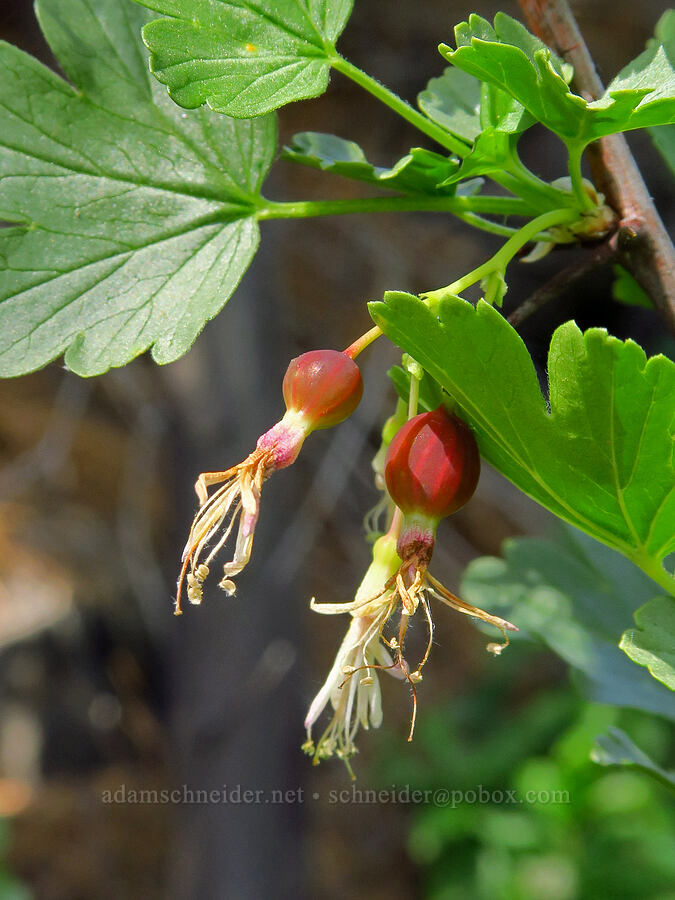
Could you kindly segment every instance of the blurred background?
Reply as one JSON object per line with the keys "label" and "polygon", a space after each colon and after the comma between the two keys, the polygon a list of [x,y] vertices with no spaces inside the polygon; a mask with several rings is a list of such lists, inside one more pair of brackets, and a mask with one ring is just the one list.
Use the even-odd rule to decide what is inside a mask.
{"label": "blurred background", "polygon": [[[436,611],[436,644],[422,684],[416,740],[406,743],[410,711],[408,691],[392,679],[383,684],[385,721],[380,731],[360,735],[356,789],[394,791],[395,801],[359,798],[339,760],[314,767],[301,752],[304,713],[332,662],[347,623],[309,613],[310,596],[326,602],[350,600],[370,559],[360,520],[377,499],[369,466],[394,400],[385,370],[398,359],[395,349],[379,342],[362,358],[367,392],[357,413],[339,429],[313,436],[294,469],[267,484],[253,561],[231,599],[209,585],[203,606],[175,619],[171,612],[179,557],[195,506],[193,482],[200,471],[224,468],[243,458],[283,410],[280,385],[289,358],[314,347],[344,347],[369,326],[364,302],[392,289],[417,291],[447,283],[495,252],[498,242],[442,215],[407,214],[264,223],[261,251],[223,314],[209,325],[185,359],[162,369],[145,359],[85,382],[55,363],[42,372],[0,385],[0,898],[67,900],[300,897],[555,900],[675,897],[675,813],[665,788],[635,772],[599,767],[588,758],[594,737],[614,724],[626,728],[657,761],[668,766],[671,733],[665,719],[582,699],[564,663],[540,642],[520,642],[497,660],[484,652],[485,637],[449,610]],[[472,10],[490,18],[498,8],[518,17],[516,3],[429,1],[423,3],[359,0],[340,45],[341,52],[410,100],[444,67],[434,48]],[[551,517],[486,467],[476,497],[439,534],[434,573],[454,590],[474,557],[497,554],[508,536],[554,534]],[[281,141],[303,130],[329,131],[357,141],[375,164],[389,165],[420,140],[407,125],[337,75],[325,97],[281,110]],[[527,321],[521,331],[543,372],[551,330],[569,318],[639,340],[650,353],[665,347],[660,322],[651,311],[613,302],[610,272],[599,272]],[[605,82],[642,49],[664,7],[658,0],[578,0],[574,8]],[[280,161],[275,165],[265,193],[274,199],[358,196],[364,188]],[[0,11],[0,36],[53,65],[27,0],[5,0]],[[515,265],[505,308],[511,309],[578,251],[559,250],[534,267]],[[524,140],[524,157],[548,178],[563,174],[557,143],[534,128]],[[661,211],[668,208],[665,167],[644,134],[630,138]],[[133,803],[134,790],[220,790],[227,803]],[[490,799],[448,805],[410,800],[413,790],[478,791],[481,785]],[[566,802],[508,805],[495,792],[560,791]],[[245,790],[283,792],[283,802],[243,802]]]}

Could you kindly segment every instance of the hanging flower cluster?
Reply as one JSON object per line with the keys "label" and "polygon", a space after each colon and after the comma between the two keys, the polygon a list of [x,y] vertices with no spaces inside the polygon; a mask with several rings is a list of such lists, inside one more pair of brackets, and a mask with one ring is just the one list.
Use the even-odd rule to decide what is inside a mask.
{"label": "hanging flower cluster", "polygon": [[[310,606],[316,612],[328,615],[350,613],[351,621],[326,681],[314,699],[306,716],[307,740],[302,748],[318,762],[335,754],[346,761],[356,752],[354,738],[359,728],[379,727],[382,720],[381,694],[377,671],[382,670],[399,679],[406,677],[399,658],[392,659],[389,650],[397,645],[383,636],[383,629],[393,611],[396,601],[392,579],[400,565],[395,536],[386,533],[376,541],[373,548],[373,558],[353,602],[341,604],[322,604],[312,600]],[[313,727],[329,703],[333,711],[332,720],[315,744],[312,735]]]}
{"label": "hanging flower cluster", "polygon": [[[233,577],[240,573],[249,561],[259,514],[262,485],[275,471],[290,466],[296,459],[307,436],[313,431],[331,427],[345,420],[358,407],[363,389],[361,373],[355,362],[345,353],[332,350],[309,351],[292,360],[284,377],[282,390],[286,408],[283,418],[259,438],[256,448],[245,460],[226,470],[200,474],[195,485],[200,507],[193,521],[182,559],[182,566],[178,581],[175,614],[180,615],[182,586],[186,582],[188,600],[195,605],[201,603],[203,595],[202,583],[209,574],[211,561],[224,548],[238,523],[234,552],[231,560],[225,563],[220,587],[228,594],[233,594],[236,588]],[[208,495],[208,487],[221,485],[212,495]]]}
{"label": "hanging flower cluster", "polygon": [[[349,613],[353,618],[326,682],[311,705],[305,724],[309,735],[303,747],[318,762],[334,754],[346,761],[357,751],[353,740],[359,727],[379,726],[381,719],[380,695],[376,672],[381,669],[409,682],[414,700],[408,740],[412,740],[417,708],[416,686],[422,679],[422,670],[431,652],[434,628],[429,598],[437,599],[453,609],[497,627],[504,637],[503,643],[490,642],[486,649],[497,656],[508,644],[507,630],[518,630],[508,621],[468,604],[447,589],[428,572],[439,522],[462,507],[475,492],[480,472],[480,459],[472,431],[459,419],[442,408],[412,417],[396,432],[385,454],[384,475],[387,493],[395,509],[388,532],[373,545],[373,561],[353,601],[345,604],[310,604],[319,613]],[[403,655],[408,623],[421,606],[428,629],[427,647],[420,662],[412,669]],[[330,699],[334,712],[330,725],[314,745],[311,729]],[[383,633],[394,614],[399,614],[397,632],[388,638]]]}
{"label": "hanging flower cluster", "polygon": [[[432,647],[434,629],[430,602],[433,598],[461,613],[495,626],[502,633],[502,642],[489,642],[486,650],[498,656],[508,644],[507,631],[518,630],[512,623],[467,603],[444,587],[429,571],[439,522],[465,505],[476,490],[480,472],[480,457],[473,433],[465,423],[443,405],[430,412],[416,414],[418,384],[412,371],[409,409],[401,402],[383,430],[384,443],[374,462],[376,484],[384,496],[366,520],[368,532],[377,535],[380,516],[386,515],[386,532],[374,542],[372,562],[351,602],[321,604],[312,599],[310,607],[320,614],[349,614],[350,622],[327,679],[312,702],[305,720],[307,735],[303,748],[317,763],[334,755],[347,762],[356,751],[355,738],[359,728],[379,727],[382,718],[380,671],[409,683],[413,701],[409,740],[413,737],[417,707],[417,688]],[[290,363],[282,385],[287,412],[279,422],[261,436],[255,449],[244,461],[227,470],[200,474],[195,487],[200,504],[183,553],[175,610],[180,615],[181,590],[186,582],[189,601],[200,604],[212,561],[237,529],[233,555],[225,564],[220,586],[230,595],[236,591],[233,579],[249,561],[264,481],[274,472],[294,463],[307,436],[315,430],[331,427],[345,420],[356,409],[363,391],[360,371],[353,358],[380,333],[374,328],[344,351],[322,350],[307,352]],[[429,637],[422,659],[412,667],[403,656],[409,622],[421,607]],[[330,721],[316,740],[312,733],[327,707],[333,712]],[[209,496],[208,489],[216,484],[220,486]]]}
{"label": "hanging flower cluster", "polygon": [[[427,571],[433,552],[438,524],[466,504],[476,489],[480,473],[480,457],[474,436],[466,424],[441,406],[434,411],[414,416],[397,432],[388,450],[385,465],[385,480],[389,495],[402,514],[397,549],[402,562],[395,577],[396,589],[401,605],[400,646],[403,642],[407,623],[421,602],[430,621],[427,593],[458,611],[492,624],[502,631],[504,643],[489,643],[487,650],[497,656],[508,644],[506,630],[518,630],[511,623],[464,602],[449,591]],[[419,670],[412,674],[420,677]]]}

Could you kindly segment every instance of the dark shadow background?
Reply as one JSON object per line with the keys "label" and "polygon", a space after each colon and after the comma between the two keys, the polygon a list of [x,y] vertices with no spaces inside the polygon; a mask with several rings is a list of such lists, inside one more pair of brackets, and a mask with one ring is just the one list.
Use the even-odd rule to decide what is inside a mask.
{"label": "dark shadow background", "polygon": [[[85,383],[55,364],[38,374],[0,384],[0,811],[10,823],[7,863],[39,899],[81,900],[129,897],[251,900],[260,897],[401,898],[427,895],[406,842],[412,810],[404,805],[329,803],[329,791],[350,787],[340,762],[313,768],[299,750],[306,707],[325,676],[343,632],[343,621],[310,615],[308,597],[341,602],[351,597],[370,558],[359,527],[362,516],[375,501],[369,465],[393,399],[384,371],[397,358],[393,348],[377,343],[364,359],[365,398],[356,414],[342,428],[313,437],[294,469],[267,485],[253,562],[240,581],[237,599],[227,599],[211,586],[202,607],[174,620],[171,604],[179,556],[195,504],[192,486],[197,472],[228,466],[248,453],[255,441],[283,412],[279,386],[289,358],[314,347],[346,345],[369,326],[364,301],[391,289],[419,291],[449,282],[493,253],[500,243],[442,215],[405,215],[264,223],[259,254],[224,313],[208,326],[186,358],[161,370],[145,359]],[[410,100],[444,67],[435,45],[451,38],[451,26],[474,10],[489,18],[499,8],[518,16],[516,3],[359,0],[340,44],[341,52]],[[507,535],[545,532],[550,524],[546,514],[488,469],[474,501],[441,529],[436,572],[452,588],[475,555],[496,552]],[[359,142],[375,164],[390,164],[420,140],[410,127],[337,75],[325,97],[281,110],[281,141],[302,130],[330,131]],[[570,317],[582,327],[604,325],[619,337],[633,336],[652,352],[664,343],[659,322],[650,311],[619,306],[610,299],[611,272],[598,272],[527,322],[521,331],[542,369],[551,331]],[[663,7],[658,1],[588,0],[573,5],[605,82],[642,49]],[[421,693],[421,718],[450,697],[470,697],[492,661],[483,651],[484,639],[468,623],[438,614],[437,643]],[[359,786],[382,785],[381,757],[394,752],[402,782],[406,779],[408,699],[394,683],[384,685],[385,727],[360,737]],[[359,196],[359,186],[278,161],[264,192],[273,199]],[[102,803],[103,791],[183,787],[227,790],[231,802],[203,804]],[[506,707],[568,678],[556,658],[542,653],[529,657],[502,690]],[[27,0],[5,0],[0,11],[0,36],[52,64]],[[535,266],[514,265],[506,309],[512,308],[580,251],[560,249]],[[533,129],[524,140],[524,155],[547,178],[563,174],[561,150],[551,136]],[[656,200],[665,213],[665,168],[645,135],[630,137]],[[237,789],[290,791],[284,803],[237,803]]]}

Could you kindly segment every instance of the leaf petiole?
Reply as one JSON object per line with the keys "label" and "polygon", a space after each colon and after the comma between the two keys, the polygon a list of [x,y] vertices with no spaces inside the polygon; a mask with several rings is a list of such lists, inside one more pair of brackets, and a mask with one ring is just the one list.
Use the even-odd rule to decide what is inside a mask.
{"label": "leaf petiole", "polygon": [[395,93],[359,68],[342,57],[338,55],[330,60],[332,67],[353,81],[393,110],[412,125],[451,152],[462,158],[470,152],[470,146],[463,141],[457,138],[416,110]]}
{"label": "leaf petiole", "polygon": [[495,196],[451,196],[431,197],[421,196],[387,196],[332,200],[276,202],[261,198],[256,213],[258,219],[297,218],[362,213],[421,211],[449,212],[455,214],[466,213],[479,213],[505,216],[513,215],[530,217],[533,212],[532,206],[519,198]]}
{"label": "leaf petiole", "polygon": [[[532,216],[532,207],[524,201],[516,197],[484,196],[469,197],[465,196],[435,197],[411,196],[385,196],[379,197],[332,200],[276,202],[260,198],[255,214],[257,220],[274,219],[305,218],[352,214],[399,212],[446,212],[483,231],[508,238],[517,234],[519,229],[486,219],[480,214],[506,216]],[[543,241],[554,241],[551,236],[543,231],[536,239]]]}

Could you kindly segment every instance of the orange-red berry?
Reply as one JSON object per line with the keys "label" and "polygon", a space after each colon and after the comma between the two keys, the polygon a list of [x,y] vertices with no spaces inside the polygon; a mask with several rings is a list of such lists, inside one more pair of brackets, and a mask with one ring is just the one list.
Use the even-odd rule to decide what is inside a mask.
{"label": "orange-red berry", "polygon": [[300,413],[309,421],[312,430],[328,428],[340,423],[353,413],[360,401],[363,390],[361,373],[356,363],[342,352],[333,350],[315,350],[303,354],[290,362],[283,381],[283,394],[287,410]]}

